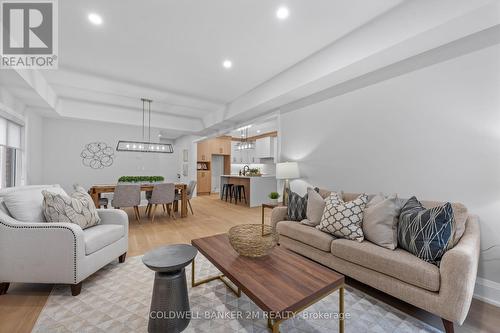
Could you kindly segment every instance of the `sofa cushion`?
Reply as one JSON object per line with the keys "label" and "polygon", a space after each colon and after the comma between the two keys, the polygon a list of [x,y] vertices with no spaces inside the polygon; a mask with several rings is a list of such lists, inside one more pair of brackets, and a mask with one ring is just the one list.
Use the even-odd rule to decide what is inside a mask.
{"label": "sofa cushion", "polygon": [[383,247],[393,250],[397,247],[397,226],[401,208],[396,194],[386,197],[382,194],[378,194],[369,201],[363,213],[363,221],[362,226],[364,237],[371,242]]}
{"label": "sofa cushion", "polygon": [[91,227],[100,223],[100,219],[93,201],[89,194],[82,188],[78,187],[76,192],[75,192],[69,196],[65,194],[58,194],[47,191],[41,191],[44,197],[43,206],[44,215],[47,222],[65,222],[77,224],[83,229]]}
{"label": "sofa cushion", "polygon": [[323,199],[325,199],[329,197],[332,191],[325,189],[318,188],[318,191],[317,191]]}
{"label": "sofa cushion", "polygon": [[359,241],[360,243],[364,238],[362,228],[363,211],[368,200],[368,196],[364,194],[361,195],[353,201],[345,202],[339,196],[337,193],[332,192],[329,198],[325,200],[326,204],[320,224],[316,228],[324,232],[329,233],[337,237],[341,237]]}
{"label": "sofa cushion", "polygon": [[334,238],[330,235],[326,233],[320,231],[313,227],[298,223],[290,221],[282,221],[277,224],[277,230],[280,235],[283,235],[316,248],[325,252],[329,252],[331,248],[331,243]]}
{"label": "sofa cushion", "polygon": [[86,255],[89,255],[111,244],[116,241],[125,236],[125,228],[121,225],[103,224],[91,227],[84,230],[84,234],[85,250]]}
{"label": "sofa cushion", "polygon": [[44,222],[45,218],[43,212],[43,198],[42,191],[46,190],[52,193],[66,195],[66,192],[58,185],[41,185],[39,186],[34,186],[16,187],[6,190],[2,195],[5,204],[11,216],[15,219],[22,222]]}
{"label": "sofa cushion", "polygon": [[440,285],[440,273],[438,267],[422,260],[410,253],[402,249],[398,248],[391,250],[384,248],[367,241],[360,243],[344,239],[335,239],[331,244],[331,250],[332,254],[340,258],[359,265],[390,276],[398,279],[412,285],[431,291],[439,291]]}
{"label": "sofa cushion", "polygon": [[311,226],[315,226],[319,224],[326,204],[324,200],[321,196],[316,189],[308,188],[307,191],[307,204],[306,213],[307,219],[302,222],[303,223]]}
{"label": "sofa cushion", "polygon": [[[466,221],[468,217],[468,211],[466,207],[461,203],[451,203],[455,224],[455,230],[453,238],[453,246],[456,245],[462,236],[465,230]],[[439,206],[445,205],[445,202],[433,201],[426,201],[422,200],[421,203],[426,208],[433,208]]]}
{"label": "sofa cushion", "polygon": [[427,209],[423,207],[416,197],[411,197],[405,204],[401,210],[398,227],[398,243],[400,247],[412,253],[422,259],[428,262],[439,266],[441,258],[444,254],[453,244],[453,239],[455,224],[451,204],[447,203],[442,206]]}
{"label": "sofa cushion", "polygon": [[307,203],[308,197],[307,193],[302,197],[298,194],[288,189],[288,205],[287,203],[288,210],[288,214],[287,219],[291,221],[301,221],[307,217]]}

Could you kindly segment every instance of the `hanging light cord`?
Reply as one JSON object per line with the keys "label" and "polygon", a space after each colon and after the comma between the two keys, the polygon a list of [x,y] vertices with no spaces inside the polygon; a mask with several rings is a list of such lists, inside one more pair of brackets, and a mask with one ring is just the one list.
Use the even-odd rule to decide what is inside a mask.
{"label": "hanging light cord", "polygon": [[143,98],[141,98],[142,102],[142,139],[144,142],[145,136],[145,99]]}
{"label": "hanging light cord", "polygon": [[148,100],[149,110],[149,130],[148,128],[149,137],[148,141],[151,142],[151,106],[152,100]]}

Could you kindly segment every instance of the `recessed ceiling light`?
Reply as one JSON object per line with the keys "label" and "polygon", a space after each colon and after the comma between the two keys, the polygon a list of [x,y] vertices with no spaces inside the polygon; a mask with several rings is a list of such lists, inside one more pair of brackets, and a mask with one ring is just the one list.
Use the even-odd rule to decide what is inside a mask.
{"label": "recessed ceiling light", "polygon": [[261,131],[262,130],[257,130],[257,133],[260,133]]}
{"label": "recessed ceiling light", "polygon": [[229,69],[232,67],[232,61],[225,59],[227,60],[224,60],[222,64],[224,68]]}
{"label": "recessed ceiling light", "polygon": [[289,14],[289,9],[287,7],[283,6],[280,6],[276,12],[276,17],[281,20],[288,18]]}
{"label": "recessed ceiling light", "polygon": [[101,25],[103,22],[103,20],[101,16],[95,13],[90,13],[88,16],[89,21],[93,24],[96,25]]}

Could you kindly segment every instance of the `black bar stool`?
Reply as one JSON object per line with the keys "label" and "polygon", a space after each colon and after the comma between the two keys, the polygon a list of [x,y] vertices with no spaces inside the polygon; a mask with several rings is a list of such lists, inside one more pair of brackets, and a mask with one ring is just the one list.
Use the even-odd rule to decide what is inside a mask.
{"label": "black bar stool", "polygon": [[233,191],[235,200],[235,204],[239,203],[238,202],[238,198],[241,203],[242,195],[242,193],[245,201],[245,205],[247,202],[246,194],[245,190],[245,186],[243,185],[236,185],[235,187],[234,185]]}
{"label": "black bar stool", "polygon": [[226,184],[228,183],[224,184],[221,192],[221,200],[223,200],[225,195],[225,200],[227,203],[228,196],[228,194],[230,198],[230,202],[231,202],[233,195],[233,188],[234,184]]}

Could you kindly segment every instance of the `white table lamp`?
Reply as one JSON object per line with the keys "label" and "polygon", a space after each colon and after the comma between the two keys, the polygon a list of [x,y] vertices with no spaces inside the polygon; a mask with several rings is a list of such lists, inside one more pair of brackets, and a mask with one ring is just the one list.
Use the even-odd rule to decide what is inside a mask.
{"label": "white table lamp", "polygon": [[286,162],[282,163],[276,163],[276,178],[285,180],[283,191],[283,204],[286,205],[288,204],[288,190],[290,189],[289,180],[299,178],[300,176],[299,170],[297,162]]}

